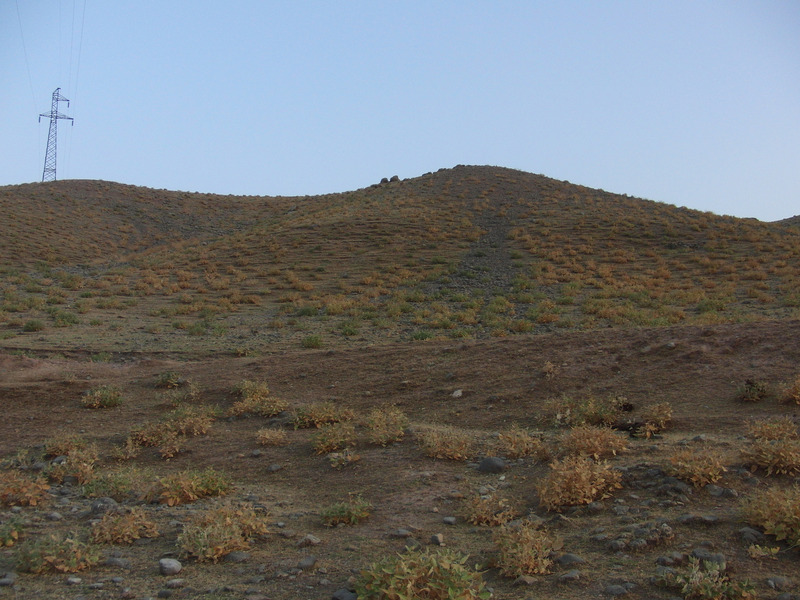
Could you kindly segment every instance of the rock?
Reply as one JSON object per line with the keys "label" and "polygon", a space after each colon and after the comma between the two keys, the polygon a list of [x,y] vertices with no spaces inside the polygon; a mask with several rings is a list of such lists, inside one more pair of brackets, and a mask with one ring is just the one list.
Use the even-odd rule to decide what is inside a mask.
{"label": "rock", "polygon": [[59,521],[63,520],[63,514],[62,516],[60,512],[53,511],[48,513],[45,516],[47,520],[52,521]]}
{"label": "rock", "polygon": [[0,587],[8,587],[13,586],[16,581],[17,577],[16,572],[4,572],[0,578]]}
{"label": "rock", "polygon": [[91,514],[98,515],[106,513],[110,509],[115,508],[119,505],[113,498],[107,497],[103,497],[97,499],[92,502],[91,507]]}
{"label": "rock", "polygon": [[451,397],[454,398],[461,398],[463,395],[463,391],[462,389],[458,389],[453,392],[452,391]]}
{"label": "rock", "polygon": [[82,579],[79,577],[75,576],[71,576],[66,579],[66,583],[69,585],[76,585],[82,583]]}
{"label": "rock", "polygon": [[506,468],[506,463],[502,458],[489,456],[481,460],[477,468],[478,471],[484,473],[502,473]]}
{"label": "rock", "polygon": [[224,557],[224,562],[237,563],[242,563],[248,561],[250,557],[250,553],[245,551],[235,551],[228,554]]}
{"label": "rock", "polygon": [[175,575],[179,573],[182,569],[182,564],[178,560],[170,558],[163,558],[159,560],[159,569],[161,574],[166,576]]}
{"label": "rock", "polygon": [[315,565],[317,561],[316,557],[312,556],[306,556],[300,560],[297,564],[297,568],[304,571],[312,569]]}
{"label": "rock", "polygon": [[181,578],[177,578],[166,581],[165,587],[169,589],[178,589],[184,587],[185,583],[185,580]]}
{"label": "rock", "polygon": [[561,575],[558,578],[559,583],[568,583],[580,580],[581,575],[581,571],[577,569],[572,569]]}
{"label": "rock", "polygon": [[626,595],[629,591],[625,586],[616,584],[605,586],[604,593],[611,596],[616,597]]}
{"label": "rock", "polygon": [[302,539],[298,541],[296,545],[300,548],[319,545],[321,542],[321,540],[315,536],[311,534],[306,534]]}
{"label": "rock", "polygon": [[443,523],[447,525],[456,525],[457,521],[456,517],[454,516],[447,516],[442,519]]}
{"label": "rock", "polygon": [[267,472],[273,473],[277,472],[283,469],[283,465],[276,463],[272,464],[270,464],[267,468]]}
{"label": "rock", "polygon": [[716,563],[719,567],[721,571],[725,570],[727,565],[725,556],[720,553],[713,553],[706,548],[699,547],[692,550],[691,556],[701,561],[704,561]]}
{"label": "rock", "polygon": [[128,570],[132,568],[132,564],[130,560],[124,558],[118,557],[110,557],[105,560],[103,564],[107,566],[120,568]]}
{"label": "rock", "polygon": [[568,566],[578,564],[583,564],[587,561],[576,554],[567,553],[562,555],[554,561],[561,566]]}
{"label": "rock", "polygon": [[443,534],[440,533],[436,533],[431,536],[430,540],[431,544],[440,546],[444,546],[444,538]]}
{"label": "rock", "polygon": [[738,531],[743,541],[748,543],[755,544],[761,544],[766,540],[765,535],[761,532],[755,529],[748,527],[741,527]]}
{"label": "rock", "polygon": [[535,584],[537,580],[535,577],[528,575],[522,575],[516,578],[513,584],[514,586],[527,585],[529,586]]}
{"label": "rock", "polygon": [[792,581],[788,578],[783,576],[773,576],[768,578],[766,582],[769,587],[777,591],[782,591],[791,586]]}
{"label": "rock", "polygon": [[332,595],[331,600],[357,600],[357,595],[353,592],[347,589],[342,588],[338,590]]}
{"label": "rock", "polygon": [[412,532],[406,529],[400,528],[389,534],[391,537],[400,538],[408,538],[412,536]]}

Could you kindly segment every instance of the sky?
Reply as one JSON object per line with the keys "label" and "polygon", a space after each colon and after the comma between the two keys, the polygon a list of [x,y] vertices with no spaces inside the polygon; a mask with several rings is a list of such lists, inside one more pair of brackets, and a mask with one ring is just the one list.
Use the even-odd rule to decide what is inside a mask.
{"label": "sky", "polygon": [[0,185],[41,181],[48,131],[51,95],[57,87],[69,101],[58,108],[75,121],[59,120],[57,179],[96,179],[174,190],[243,195],[311,195],[359,189],[396,174],[403,179],[459,164],[504,166],[606,190],[721,214],[772,221],[800,214],[800,2],[793,0],[480,1],[464,0],[225,0],[1,0],[0,13]]}

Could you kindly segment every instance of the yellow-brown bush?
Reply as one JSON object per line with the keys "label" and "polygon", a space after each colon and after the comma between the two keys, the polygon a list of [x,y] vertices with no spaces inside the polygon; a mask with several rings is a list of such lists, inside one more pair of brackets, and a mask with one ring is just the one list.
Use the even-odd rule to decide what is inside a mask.
{"label": "yellow-brown bush", "polygon": [[37,506],[47,499],[47,491],[51,488],[43,476],[29,476],[16,470],[1,470],[0,475],[0,505],[7,506]]}
{"label": "yellow-brown bush", "polygon": [[778,418],[754,420],[748,423],[747,428],[747,436],[752,439],[771,440],[780,440],[797,439],[800,435],[798,431],[798,426],[790,416],[776,417]]}
{"label": "yellow-brown bush", "polygon": [[614,456],[628,448],[628,442],[624,437],[610,428],[590,425],[578,425],[561,436],[561,445],[567,453],[591,457],[595,460]]}
{"label": "yellow-brown bush", "polygon": [[599,463],[582,456],[569,456],[561,460],[557,460],[551,463],[549,472],[542,480],[538,487],[538,493],[541,505],[548,510],[559,510],[563,507],[590,503],[598,499],[608,497],[617,489],[621,488],[621,472],[612,469],[607,463]]}
{"label": "yellow-brown bush", "polygon": [[617,397],[597,398],[592,396],[577,398],[573,398],[563,395],[560,397],[551,399],[546,402],[545,411],[552,415],[554,425],[572,427],[585,424],[598,425],[611,425],[618,418],[621,406],[626,403],[626,399]]}
{"label": "yellow-brown bush", "polygon": [[290,442],[287,434],[284,430],[269,428],[264,429],[260,429],[257,433],[257,442],[259,445],[276,447],[281,446],[285,446]]}
{"label": "yellow-brown bush", "polygon": [[644,431],[638,432],[646,437],[664,430],[669,426],[672,420],[673,409],[669,401],[648,406],[642,412],[641,417],[645,424]]}
{"label": "yellow-brown bush", "polygon": [[764,469],[767,475],[779,474],[784,475],[800,473],[800,439],[793,438],[785,439],[774,439],[754,438],[741,452],[743,462],[753,470]]}
{"label": "yellow-brown bush", "polygon": [[119,512],[113,511],[106,512],[101,520],[93,524],[91,532],[92,540],[97,543],[116,544],[131,544],[141,538],[153,538],[159,535],[158,527],[149,518],[142,508],[134,508],[127,511]]}
{"label": "yellow-brown bush", "polygon": [[796,485],[789,488],[768,487],[757,491],[743,501],[742,506],[742,513],[746,521],[750,524],[762,528],[766,534],[775,536],[778,541],[786,541],[793,546],[800,546],[800,486]]}
{"label": "yellow-brown bush", "polygon": [[465,518],[470,522],[476,525],[497,526],[508,522],[514,519],[520,513],[512,505],[508,499],[490,495],[488,496],[475,496],[464,501],[464,510]]}
{"label": "yellow-brown bush", "polygon": [[199,562],[210,561],[215,563],[233,551],[250,549],[250,541],[253,537],[268,534],[267,515],[259,514],[251,504],[234,505],[227,504],[204,512],[187,524],[178,537],[178,545],[183,556],[195,558]]}
{"label": "yellow-brown bush", "polygon": [[18,568],[22,571],[38,574],[48,572],[57,572],[64,573],[77,572],[92,567],[98,563],[101,556],[94,544],[81,541],[75,532],[62,535],[54,534],[26,540],[19,545],[16,556]]}
{"label": "yellow-brown bush", "polygon": [[303,428],[318,428],[325,424],[335,423],[345,421],[349,421],[354,418],[354,414],[351,410],[336,406],[333,402],[327,401],[322,402],[316,402],[306,406],[297,408],[294,421],[294,425],[296,429]]}
{"label": "yellow-brown bush", "polygon": [[415,432],[416,441],[422,450],[430,457],[439,459],[462,460],[467,460],[473,457],[477,451],[476,437],[471,432],[444,425],[428,425],[430,426],[419,427]]}
{"label": "yellow-brown bush", "polygon": [[551,572],[551,568],[553,564],[552,554],[561,547],[561,543],[544,530],[527,521],[515,526],[503,525],[494,536],[494,543],[497,549],[496,565],[500,570],[501,574],[508,577],[517,577],[525,575],[545,575]]}
{"label": "yellow-brown bush", "polygon": [[322,424],[312,437],[312,446],[316,454],[326,454],[347,448],[355,446],[357,442],[357,437],[354,425],[349,422],[339,422]]}
{"label": "yellow-brown bush", "polygon": [[364,424],[367,430],[367,438],[369,443],[384,446],[388,444],[401,441],[405,434],[405,430],[408,426],[408,419],[404,413],[396,407],[391,407],[383,409],[373,409],[368,415]]}
{"label": "yellow-brown bush", "polygon": [[144,498],[149,501],[157,500],[169,506],[173,506],[194,501],[204,497],[218,496],[226,494],[233,486],[226,475],[209,467],[203,471],[189,470],[179,472],[158,479],[144,494]]}
{"label": "yellow-brown bush", "polygon": [[723,456],[717,451],[710,448],[690,448],[686,447],[675,452],[669,457],[668,474],[690,483],[695,487],[701,487],[719,480],[727,470],[723,464]]}
{"label": "yellow-brown bush", "polygon": [[513,424],[507,431],[500,433],[492,445],[492,452],[498,455],[510,459],[516,459],[528,456],[533,456],[537,458],[542,458],[546,457],[547,453],[546,447],[541,440],[531,435],[528,431],[517,424]]}
{"label": "yellow-brown bush", "polygon": [[267,383],[248,380],[244,380],[237,385],[234,391],[241,398],[233,404],[228,411],[228,416],[238,416],[249,413],[265,417],[270,417],[275,416],[288,409],[288,403],[281,399],[271,396],[268,388]]}
{"label": "yellow-brown bush", "polygon": [[791,381],[780,386],[780,401],[786,403],[792,403],[800,405],[800,374]]}

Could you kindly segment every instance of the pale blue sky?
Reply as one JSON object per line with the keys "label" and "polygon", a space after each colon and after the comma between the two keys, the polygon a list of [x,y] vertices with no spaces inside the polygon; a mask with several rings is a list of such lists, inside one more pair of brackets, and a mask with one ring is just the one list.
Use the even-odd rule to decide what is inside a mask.
{"label": "pale blue sky", "polygon": [[800,1],[548,1],[339,1],[1,0],[0,15],[0,185],[41,180],[48,125],[37,113],[49,111],[52,91],[58,86],[71,103],[60,107],[76,124],[59,123],[58,178],[100,179],[167,189],[237,194],[296,195],[348,191],[396,174],[403,179],[457,164],[487,164],[515,168],[585,185],[722,214],[774,220],[800,213]]}

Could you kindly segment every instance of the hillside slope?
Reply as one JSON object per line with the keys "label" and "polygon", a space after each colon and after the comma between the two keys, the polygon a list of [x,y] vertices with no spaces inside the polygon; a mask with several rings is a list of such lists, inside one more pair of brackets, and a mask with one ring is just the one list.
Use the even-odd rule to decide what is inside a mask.
{"label": "hillside slope", "polygon": [[80,346],[97,352],[127,349],[215,352],[362,344],[377,341],[440,338],[475,338],[614,326],[654,326],[797,317],[800,300],[800,231],[784,224],[726,217],[606,192],[509,169],[463,166],[345,193],[303,198],[237,197],[167,192],[85,180],[0,188],[3,275],[2,336],[9,347]]}

